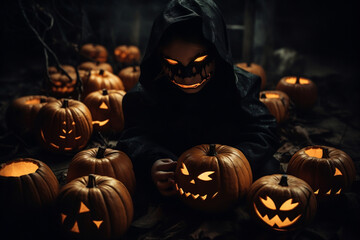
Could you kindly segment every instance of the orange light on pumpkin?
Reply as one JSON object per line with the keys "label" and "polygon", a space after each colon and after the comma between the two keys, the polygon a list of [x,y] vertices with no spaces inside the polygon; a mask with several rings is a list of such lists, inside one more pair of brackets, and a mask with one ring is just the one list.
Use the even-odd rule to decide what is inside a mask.
{"label": "orange light on pumpkin", "polygon": [[18,162],[14,162],[6,165],[4,168],[0,169],[0,176],[9,177],[17,177],[34,173],[38,170],[39,166],[38,164],[34,162],[29,162],[22,161]]}

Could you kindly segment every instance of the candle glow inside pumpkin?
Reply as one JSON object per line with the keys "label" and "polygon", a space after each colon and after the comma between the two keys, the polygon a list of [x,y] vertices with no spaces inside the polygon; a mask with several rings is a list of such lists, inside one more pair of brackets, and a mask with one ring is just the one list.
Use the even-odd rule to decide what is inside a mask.
{"label": "candle glow inside pumpkin", "polygon": [[38,164],[37,164],[33,162],[13,162],[13,163],[5,165],[6,166],[1,169],[0,170],[0,176],[9,177],[17,177],[30,174],[33,173],[35,173],[39,167]]}

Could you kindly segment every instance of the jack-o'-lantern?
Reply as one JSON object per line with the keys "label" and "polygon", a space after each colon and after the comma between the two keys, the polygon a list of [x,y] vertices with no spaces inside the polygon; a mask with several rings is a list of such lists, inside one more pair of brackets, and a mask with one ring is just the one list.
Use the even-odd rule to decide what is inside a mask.
{"label": "jack-o'-lantern", "polygon": [[129,45],[120,45],[114,49],[114,53],[116,61],[120,63],[123,63],[127,65],[132,65],[140,62],[140,57],[141,57],[139,48],[137,46]]}
{"label": "jack-o'-lantern", "polygon": [[278,123],[284,122],[284,121],[288,119],[289,115],[289,110],[290,102],[289,98],[286,93],[285,93],[281,91],[272,91],[268,90],[266,91],[261,91],[260,94],[260,101],[264,103],[267,107],[268,108],[270,113],[275,117]]}
{"label": "jack-o'-lantern", "polygon": [[266,73],[263,67],[255,63],[251,62],[243,62],[239,63],[236,63],[236,66],[245,70],[251,73],[260,77],[261,79],[261,90],[265,89],[265,87],[267,82],[267,78]]}
{"label": "jack-o'-lantern", "polygon": [[1,195],[0,200],[0,224],[1,233],[9,239],[25,239],[32,236],[24,236],[24,238],[17,238],[16,235],[23,235],[18,231],[22,231],[34,234],[39,233],[43,234],[46,230],[44,228],[49,227],[54,209],[54,205],[59,189],[59,184],[57,179],[53,172],[44,162],[31,158],[17,158],[0,165],[0,191]]}
{"label": "jack-o'-lantern", "polygon": [[255,181],[249,190],[247,198],[250,211],[253,217],[264,227],[279,231],[286,231],[298,229],[311,222],[315,215],[317,208],[317,201],[311,187],[303,180],[293,176],[289,175],[274,174],[262,177]]}
{"label": "jack-o'-lantern", "polygon": [[130,194],[124,185],[119,181],[111,177],[92,174],[88,176],[84,176],[77,178],[66,184],[60,190],[57,200],[57,209],[58,209],[60,225],[65,234],[72,239],[118,239],[126,232],[132,222],[133,214],[133,203]]}
{"label": "jack-o'-lantern", "polygon": [[76,71],[74,67],[69,65],[60,65],[63,69],[68,75],[68,76],[60,69],[59,69],[54,66],[49,66],[48,71],[50,79],[50,94],[55,97],[58,98],[74,96],[76,90],[76,86],[77,78]]}
{"label": "jack-o'-lantern", "polygon": [[25,96],[14,99],[9,106],[7,110],[6,115],[7,126],[11,129],[18,134],[23,135],[34,132],[34,125],[36,117],[39,111],[43,106],[49,102],[57,100],[55,98],[39,95],[31,95],[29,96]]}
{"label": "jack-o'-lantern", "polygon": [[84,100],[84,104],[88,107],[91,113],[93,126],[94,131],[99,131],[106,134],[109,133],[118,133],[122,131],[124,126],[124,118],[122,108],[122,100],[126,92],[121,90],[108,90],[104,89],[97,91],[93,92],[86,96]]}
{"label": "jack-o'-lantern", "polygon": [[79,51],[80,55],[89,61],[100,62],[106,62],[108,57],[108,52],[106,48],[102,45],[98,44],[89,43],[82,45]]}
{"label": "jack-o'-lantern", "polygon": [[277,84],[276,89],[282,91],[286,93],[294,103],[296,107],[302,110],[306,110],[311,109],[316,102],[318,94],[316,84],[311,80],[306,78],[291,76],[282,77]]}
{"label": "jack-o'-lantern", "polygon": [[191,148],[183,153],[178,159],[175,174],[175,186],[181,200],[186,204],[195,209],[208,212],[218,212],[225,211],[235,206],[238,201],[246,194],[252,182],[252,173],[249,162],[241,151],[235,148],[229,146],[216,144],[203,144]]}
{"label": "jack-o'-lantern", "polygon": [[87,175],[91,174],[95,174],[112,177],[122,182],[126,187],[131,195],[135,193],[135,176],[132,163],[129,157],[125,153],[121,151],[108,148],[102,146],[98,148],[85,149],[79,152],[73,157],[70,163],[68,168],[67,177],[66,181],[69,182],[76,178]]}
{"label": "jack-o'-lantern", "polygon": [[322,200],[333,199],[339,196],[341,193],[350,188],[351,184],[355,180],[356,172],[354,164],[350,156],[341,150],[332,147],[316,145],[314,146],[309,146],[301,149],[294,154],[288,163],[287,172],[304,180],[312,187],[318,200]]}
{"label": "jack-o'-lantern", "polygon": [[113,69],[111,65],[109,63],[103,62],[94,62],[86,61],[88,62],[84,62],[79,65],[78,68],[80,70],[88,71],[93,70],[98,70],[102,69],[107,71],[113,73]]}
{"label": "jack-o'-lantern", "polygon": [[46,104],[39,112],[36,121],[39,138],[40,142],[45,149],[56,152],[71,152],[78,151],[84,148],[88,142],[91,136],[93,130],[92,125],[92,118],[89,110],[86,105],[79,101],[71,99],[62,99]]}
{"label": "jack-o'-lantern", "polygon": [[138,66],[130,66],[132,67],[127,67],[122,69],[118,74],[120,78],[123,82],[125,89],[125,91],[129,91],[130,89],[134,87],[139,80],[140,74],[140,67]]}
{"label": "jack-o'-lantern", "polygon": [[110,72],[109,72],[102,69],[100,70],[92,70],[88,72],[89,73],[83,75],[82,79],[83,83],[83,90],[82,99],[85,99],[86,96],[92,92],[104,89],[112,90],[110,89],[121,90],[125,90],[125,88],[121,79],[117,76]]}

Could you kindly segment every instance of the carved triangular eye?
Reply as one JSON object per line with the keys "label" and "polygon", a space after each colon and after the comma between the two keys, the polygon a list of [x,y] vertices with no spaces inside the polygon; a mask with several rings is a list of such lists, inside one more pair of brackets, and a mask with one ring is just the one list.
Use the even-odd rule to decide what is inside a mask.
{"label": "carved triangular eye", "polygon": [[79,213],[90,212],[90,210],[82,201],[81,203]]}
{"label": "carved triangular eye", "polygon": [[208,171],[201,173],[198,177],[198,179],[205,181],[211,181],[212,179],[212,178],[208,176],[212,174],[216,171]]}
{"label": "carved triangular eye", "polygon": [[61,214],[61,221],[63,224],[66,218],[68,216],[62,213]]}
{"label": "carved triangular eye", "polygon": [[299,203],[298,202],[294,203],[292,203],[292,199],[291,198],[289,199],[282,204],[280,208],[281,211],[289,211],[293,209],[299,205]]}
{"label": "carved triangular eye", "polygon": [[337,168],[335,168],[335,171],[334,176],[343,175],[341,171]]}
{"label": "carved triangular eye", "polygon": [[201,56],[195,59],[194,62],[203,62],[201,61],[205,60],[205,58],[209,55],[204,55],[202,56]]}
{"label": "carved triangular eye", "polygon": [[101,109],[108,109],[108,107],[105,102],[101,102],[103,103],[98,107]]}
{"label": "carved triangular eye", "polygon": [[78,233],[80,232],[79,229],[77,221],[75,221],[74,225],[70,231]]}
{"label": "carved triangular eye", "polygon": [[182,174],[185,175],[189,175],[189,173],[187,169],[185,164],[183,162],[182,164],[182,168],[180,169]]}
{"label": "carved triangular eye", "polygon": [[268,208],[272,210],[276,210],[276,206],[272,199],[270,197],[266,196],[266,200],[260,197],[259,197],[262,203]]}
{"label": "carved triangular eye", "polygon": [[169,64],[174,65],[175,65],[179,63],[175,60],[167,58],[164,58]]}

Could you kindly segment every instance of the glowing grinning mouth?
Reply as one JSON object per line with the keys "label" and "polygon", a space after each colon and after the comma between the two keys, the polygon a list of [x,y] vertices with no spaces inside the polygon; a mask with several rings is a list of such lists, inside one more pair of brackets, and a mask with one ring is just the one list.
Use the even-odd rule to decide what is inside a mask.
{"label": "glowing grinning mouth", "polygon": [[[203,200],[206,200],[207,198],[207,194],[203,195],[197,194],[193,194],[189,192],[185,192],[182,188],[179,188],[177,184],[175,184],[176,188],[176,189],[180,194],[181,195],[185,195],[187,197],[191,196],[193,199],[197,199],[199,198]],[[212,199],[217,196],[218,192],[217,192],[210,198]]]}
{"label": "glowing grinning mouth", "polygon": [[193,89],[197,88],[202,85],[208,80],[210,79],[211,75],[212,74],[207,74],[209,75],[200,82],[201,83],[189,84],[191,85],[177,83],[175,80],[172,80],[170,81],[181,88],[188,89]]}
{"label": "glowing grinning mouth", "polygon": [[279,230],[283,230],[284,229],[280,229],[291,225],[295,222],[301,217],[301,214],[292,220],[290,220],[287,216],[286,219],[283,221],[281,220],[278,215],[275,215],[273,218],[269,219],[268,215],[262,216],[258,210],[254,202],[254,208],[257,215],[266,223],[273,228],[275,225],[280,228],[275,228],[275,229]]}
{"label": "glowing grinning mouth", "polygon": [[92,121],[93,125],[98,124],[100,127],[106,125],[108,123],[109,119],[102,121],[93,121],[93,123]]}

